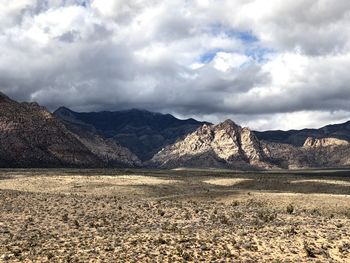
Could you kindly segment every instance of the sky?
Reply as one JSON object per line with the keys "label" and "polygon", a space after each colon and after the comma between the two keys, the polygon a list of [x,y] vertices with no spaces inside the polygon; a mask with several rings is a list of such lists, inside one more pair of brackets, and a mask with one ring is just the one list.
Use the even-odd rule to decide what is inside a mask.
{"label": "sky", "polygon": [[172,114],[181,118],[191,117],[216,123],[229,118],[240,124],[257,130],[278,129],[298,129],[306,127],[320,127],[327,124],[344,122],[350,119],[350,1],[345,0],[184,0],[28,0],[0,0],[0,91],[19,101],[36,101],[51,110],[65,106],[77,111],[115,110],[137,108]]}

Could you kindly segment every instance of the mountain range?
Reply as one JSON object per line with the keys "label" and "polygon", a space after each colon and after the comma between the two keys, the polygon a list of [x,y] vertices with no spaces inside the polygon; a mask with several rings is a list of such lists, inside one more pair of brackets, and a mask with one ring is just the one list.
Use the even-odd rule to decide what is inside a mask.
{"label": "mountain range", "polygon": [[310,129],[283,131],[252,131],[248,128],[240,126],[229,119],[217,125],[192,119],[180,120],[169,114],[164,114],[135,109],[110,112],[76,112],[64,107],[59,108],[53,114],[36,103],[18,103],[0,92],[0,167],[144,167],[163,168],[194,167],[198,168],[207,167],[241,169],[286,169],[320,167],[346,167],[350,165],[350,121],[343,124],[329,125],[319,129]]}

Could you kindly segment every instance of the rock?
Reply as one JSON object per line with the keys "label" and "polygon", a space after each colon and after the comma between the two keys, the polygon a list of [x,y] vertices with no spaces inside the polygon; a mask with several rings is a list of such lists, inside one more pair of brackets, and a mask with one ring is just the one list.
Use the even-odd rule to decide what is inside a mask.
{"label": "rock", "polygon": [[309,137],[305,140],[303,147],[308,148],[317,148],[321,147],[338,146],[345,146],[349,145],[349,142],[345,140],[341,140],[336,138],[319,138],[321,139]]}
{"label": "rock", "polygon": [[165,148],[154,156],[151,163],[163,167],[172,168],[184,166],[187,167],[218,167],[253,168],[263,168],[272,167],[268,149],[263,146],[251,131],[247,128],[243,128],[236,124],[231,120],[227,120],[219,125],[203,125],[195,131],[176,143]]}

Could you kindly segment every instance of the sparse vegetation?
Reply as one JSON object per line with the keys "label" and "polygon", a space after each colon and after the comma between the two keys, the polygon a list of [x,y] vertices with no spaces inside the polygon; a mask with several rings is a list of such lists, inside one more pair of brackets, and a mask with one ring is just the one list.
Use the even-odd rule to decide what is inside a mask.
{"label": "sparse vegetation", "polygon": [[303,246],[307,257],[314,258],[316,257],[314,250],[310,246],[307,242],[304,242]]}
{"label": "sparse vegetation", "polygon": [[288,214],[292,214],[294,211],[294,206],[291,204],[289,204],[286,209],[286,210]]}
{"label": "sparse vegetation", "polygon": [[[159,171],[153,172],[130,170],[135,174],[127,177],[119,170],[112,171],[88,170],[80,177],[76,170],[15,171],[7,170],[0,174],[0,262],[84,262],[89,261],[114,262],[145,262],[150,261],[167,262],[223,262],[344,262],[350,262],[350,218],[346,216],[350,208],[348,197],[334,195],[347,189],[343,186],[333,186],[327,191],[332,191],[330,196],[309,184],[300,184],[289,186],[287,190],[295,193],[272,192],[273,189],[283,188],[284,184],[277,183],[275,175],[264,174],[264,179],[257,180],[257,187],[265,186],[263,193],[254,189],[254,184],[250,183],[248,188],[242,188],[248,184],[222,185],[212,185],[210,193],[206,191],[207,183],[202,182],[216,176],[211,170],[209,176],[205,171],[197,172]],[[254,180],[254,174],[231,174],[224,171],[217,176],[233,179],[242,178]],[[279,175],[279,182],[290,180],[293,175]],[[117,177],[103,176],[105,172]],[[142,172],[144,176],[138,176]]]}

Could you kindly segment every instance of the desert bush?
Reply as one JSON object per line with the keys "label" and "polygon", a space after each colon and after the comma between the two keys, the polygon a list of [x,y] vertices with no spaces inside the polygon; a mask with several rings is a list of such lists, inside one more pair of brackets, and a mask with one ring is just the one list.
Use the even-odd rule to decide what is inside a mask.
{"label": "desert bush", "polygon": [[77,228],[81,226],[80,225],[78,221],[78,220],[75,219],[74,222],[74,224]]}
{"label": "desert bush", "polygon": [[234,207],[238,206],[239,205],[239,201],[235,200],[236,201],[233,201],[231,205]]}
{"label": "desert bush", "polygon": [[274,212],[272,212],[268,210],[260,210],[257,214],[258,219],[259,219],[264,222],[266,222],[264,223],[270,222],[276,219],[277,218],[277,214]]}
{"label": "desert bush", "polygon": [[190,212],[186,212],[185,215],[185,219],[188,220],[192,219],[192,214]]}
{"label": "desert bush", "polygon": [[232,223],[229,219],[229,218],[226,214],[222,214],[218,216],[218,220],[219,220],[221,224],[230,225]]}
{"label": "desert bush", "polygon": [[48,252],[47,257],[48,260],[51,260],[54,256],[55,255],[51,252]]}
{"label": "desert bush", "polygon": [[293,235],[297,234],[297,233],[294,226],[291,226],[285,230],[284,231],[285,234],[289,235]]}
{"label": "desert bush", "polygon": [[161,236],[159,238],[155,240],[155,244],[158,245],[163,245],[168,244],[168,241]]}
{"label": "desert bush", "polygon": [[350,243],[345,243],[341,245],[338,247],[338,249],[340,253],[349,253],[350,251]]}
{"label": "desert bush", "polygon": [[311,213],[312,215],[321,216],[321,212],[316,208],[315,208],[311,210]]}
{"label": "desert bush", "polygon": [[348,218],[350,218],[350,208],[349,210],[345,210],[344,213],[344,215]]}
{"label": "desert bush", "polygon": [[182,255],[183,259],[186,261],[192,261],[193,260],[193,256],[189,253],[188,252],[184,252]]}
{"label": "desert bush", "polygon": [[62,217],[62,221],[64,222],[68,222],[68,220],[69,218],[67,213],[65,213]]}
{"label": "desert bush", "polygon": [[313,250],[307,242],[304,242],[304,246],[303,247],[307,257],[315,258],[316,257],[314,252]]}
{"label": "desert bush", "polygon": [[291,204],[289,204],[286,208],[286,210],[288,214],[292,214],[294,211],[294,206]]}

